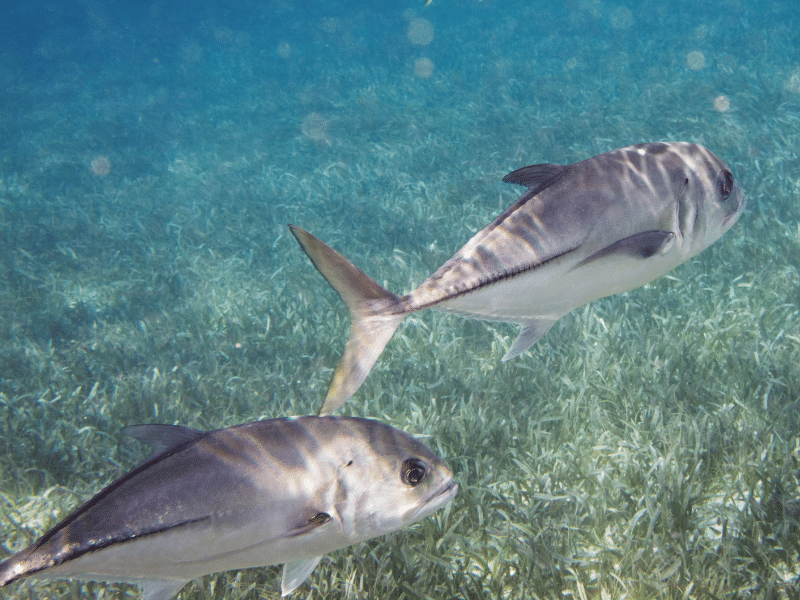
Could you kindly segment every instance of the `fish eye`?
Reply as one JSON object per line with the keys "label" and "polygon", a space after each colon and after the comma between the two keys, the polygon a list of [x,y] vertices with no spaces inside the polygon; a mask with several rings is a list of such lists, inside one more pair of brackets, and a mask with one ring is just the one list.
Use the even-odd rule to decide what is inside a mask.
{"label": "fish eye", "polygon": [[425,464],[420,459],[412,458],[404,461],[402,465],[401,476],[403,483],[412,487],[419,485],[426,477],[427,471]]}
{"label": "fish eye", "polygon": [[725,170],[718,175],[717,181],[718,191],[720,195],[720,201],[725,202],[730,196],[734,187],[734,179],[732,175],[729,171]]}

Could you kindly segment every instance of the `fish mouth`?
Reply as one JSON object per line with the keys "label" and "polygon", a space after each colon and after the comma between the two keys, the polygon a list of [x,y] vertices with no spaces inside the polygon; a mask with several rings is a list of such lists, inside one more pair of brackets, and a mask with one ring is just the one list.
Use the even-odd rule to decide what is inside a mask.
{"label": "fish mouth", "polygon": [[454,481],[450,481],[449,483],[433,493],[429,498],[425,500],[423,505],[426,510],[434,511],[443,506],[453,499],[458,491],[458,484]]}
{"label": "fish mouth", "polygon": [[405,519],[407,523],[413,523],[429,515],[449,503],[456,494],[458,490],[458,485],[452,480],[436,490],[405,514]]}
{"label": "fish mouth", "polygon": [[[733,209],[729,215],[729,218],[733,218],[734,216],[739,215],[744,212],[747,204],[747,194],[739,187],[737,191],[739,192],[739,202],[737,206]],[[738,188],[738,181],[737,186]]]}

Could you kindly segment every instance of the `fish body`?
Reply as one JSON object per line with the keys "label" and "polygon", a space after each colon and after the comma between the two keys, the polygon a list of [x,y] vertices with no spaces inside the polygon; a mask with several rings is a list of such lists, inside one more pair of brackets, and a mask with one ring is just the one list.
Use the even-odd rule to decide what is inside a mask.
{"label": "fish body", "polygon": [[426,446],[398,429],[369,419],[309,416],[267,420],[206,432],[175,426],[144,425],[127,428],[126,432],[158,448],[154,456],[114,482],[24,550],[0,563],[0,587],[25,576],[49,579],[64,578],[128,582],[142,586],[145,600],[168,600],[190,580],[213,572],[285,563],[281,593],[286,596],[308,577],[323,554],[390,532],[421,519],[448,503],[458,491],[451,472]]}
{"label": "fish body", "polygon": [[574,309],[596,299],[638,287],[658,277],[691,258],[720,238],[736,221],[745,207],[745,195],[726,164],[701,145],[682,142],[638,144],[609,152],[569,165],[542,164],[521,168],[505,176],[503,181],[525,185],[527,192],[462,247],[416,289],[403,297],[392,294],[311,234],[291,225],[291,230],[310,259],[348,305],[352,318],[351,332],[342,358],[336,369],[321,414],[333,412],[358,389],[398,325],[408,314],[426,308],[435,308],[473,318],[518,323],[522,332],[502,360],[518,356],[544,335],[557,320]]}

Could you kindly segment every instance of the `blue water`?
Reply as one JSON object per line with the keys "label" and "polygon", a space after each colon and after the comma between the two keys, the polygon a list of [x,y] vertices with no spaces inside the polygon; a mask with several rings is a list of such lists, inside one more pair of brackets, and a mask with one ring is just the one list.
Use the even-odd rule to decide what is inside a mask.
{"label": "blue water", "polygon": [[[85,1],[11,3],[2,22],[0,150],[6,224],[6,276],[57,277],[59,265],[30,259],[52,250],[62,259],[91,240],[114,261],[145,265],[126,243],[128,236],[149,236],[159,248],[201,245],[270,269],[281,265],[263,249],[276,246],[290,220],[315,231],[333,231],[367,242],[351,259],[367,251],[431,248],[430,217],[448,218],[440,210],[422,218],[390,207],[403,194],[419,202],[421,185],[440,202],[483,201],[470,226],[476,229],[514,199],[516,191],[498,184],[503,174],[522,165],[543,162],[570,163],[618,147],[645,141],[683,140],[703,143],[728,163],[753,199],[748,210],[761,211],[758,165],[777,160],[787,176],[798,166],[794,145],[800,95],[799,8],[791,2],[698,4],[694,2],[613,4],[605,2],[525,3],[437,0],[431,4],[263,2],[228,4],[137,3]],[[20,318],[9,325],[11,338],[19,332],[45,342],[53,328]],[[782,221],[791,222],[789,195],[769,198]],[[426,257],[431,270],[448,254]],[[455,251],[461,240],[453,239],[442,251]]]}
{"label": "blue water", "polygon": [[[480,164],[491,172],[534,160],[569,161],[628,143],[658,139],[720,137],[714,151],[726,158],[726,150],[743,136],[758,148],[760,140],[746,128],[769,112],[757,102],[768,96],[776,106],[798,97],[787,89],[797,63],[797,7],[790,2],[697,4],[693,2],[612,4],[604,2],[534,3],[436,1],[426,8],[420,3],[239,3],[235,5],[89,2],[13,2],[3,22],[0,73],[4,93],[3,136],[4,175],[35,171],[85,187],[83,164],[102,154],[112,160],[112,177],[162,176],[175,154],[206,150],[212,142],[220,154],[248,152],[263,165],[289,166],[304,117],[318,113],[324,125],[316,147],[305,149],[309,166],[328,160],[343,160],[361,143],[402,144],[412,138],[434,135],[452,143],[452,148],[418,157],[408,166],[416,178],[460,164]],[[725,134],[726,118],[736,120],[745,130]],[[414,40],[413,28],[422,29],[421,38]]]}

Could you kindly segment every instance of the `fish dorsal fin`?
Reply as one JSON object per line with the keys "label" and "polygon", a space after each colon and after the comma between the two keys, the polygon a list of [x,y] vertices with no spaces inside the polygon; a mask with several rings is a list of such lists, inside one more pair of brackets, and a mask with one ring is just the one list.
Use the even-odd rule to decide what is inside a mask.
{"label": "fish dorsal fin", "polygon": [[529,191],[525,196],[531,196],[540,192],[551,185],[561,177],[567,168],[566,166],[557,164],[538,164],[520,168],[507,174],[501,181],[508,183],[512,183],[528,187]]}
{"label": "fish dorsal fin", "polygon": [[123,427],[121,432],[148,445],[152,448],[154,456],[174,449],[187,443],[196,440],[204,435],[203,431],[198,430],[183,426],[162,424],[143,424]]}
{"label": "fish dorsal fin", "polygon": [[319,556],[314,558],[297,560],[288,562],[284,565],[281,582],[281,596],[286,596],[296,589],[308,578],[322,558],[323,557]]}
{"label": "fish dorsal fin", "polygon": [[142,600],[169,600],[174,597],[188,581],[160,580],[148,580],[146,581],[140,581],[139,584],[143,591],[143,595]]}

